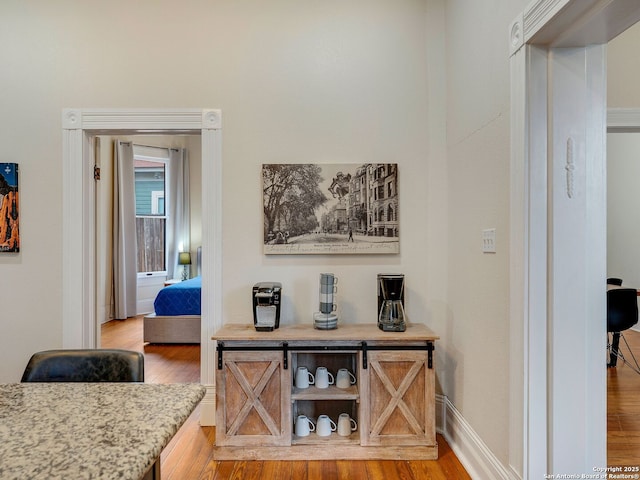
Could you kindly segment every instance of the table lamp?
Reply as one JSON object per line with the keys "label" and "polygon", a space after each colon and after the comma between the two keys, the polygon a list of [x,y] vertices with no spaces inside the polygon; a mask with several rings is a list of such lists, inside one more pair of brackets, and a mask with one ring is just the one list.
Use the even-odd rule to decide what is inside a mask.
{"label": "table lamp", "polygon": [[188,274],[188,267],[191,263],[191,259],[190,252],[180,252],[179,255],[178,264],[183,266],[182,281],[186,281]]}

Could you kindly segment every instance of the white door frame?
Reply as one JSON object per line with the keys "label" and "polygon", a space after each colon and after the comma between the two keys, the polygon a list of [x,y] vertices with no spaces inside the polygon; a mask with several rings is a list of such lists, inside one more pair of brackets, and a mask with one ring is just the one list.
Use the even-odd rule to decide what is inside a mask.
{"label": "white door frame", "polygon": [[[635,0],[536,0],[510,25],[511,109],[511,285],[518,286],[510,292],[511,338],[511,358],[510,465],[515,474],[527,479],[544,478],[545,474],[594,473],[593,467],[606,466],[606,368],[602,351],[606,344],[604,283],[606,274],[606,43],[640,19],[640,3]],[[575,228],[569,233],[563,230],[557,219],[573,222]],[[563,95],[575,88],[583,95]],[[567,272],[573,274],[574,281],[567,283]],[[573,350],[573,360],[568,360],[567,350]]]}
{"label": "white door frame", "polygon": [[95,217],[95,184],[93,178],[94,157],[91,146],[96,135],[171,134],[199,134],[202,140],[202,325],[201,332],[201,383],[207,387],[207,393],[202,403],[201,424],[213,426],[215,417],[215,399],[214,368],[215,346],[211,338],[216,330],[222,325],[222,301],[221,294],[222,260],[222,162],[221,154],[222,122],[221,110],[212,109],[70,109],[62,111],[63,143],[63,279],[62,288],[63,348],[95,348],[99,345],[96,312]]}

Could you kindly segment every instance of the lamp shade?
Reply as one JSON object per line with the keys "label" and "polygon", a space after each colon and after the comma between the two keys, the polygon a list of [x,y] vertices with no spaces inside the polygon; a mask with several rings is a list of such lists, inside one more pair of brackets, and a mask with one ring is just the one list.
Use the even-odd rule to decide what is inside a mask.
{"label": "lamp shade", "polygon": [[181,265],[190,265],[191,263],[191,259],[190,252],[180,252],[179,255],[178,264]]}

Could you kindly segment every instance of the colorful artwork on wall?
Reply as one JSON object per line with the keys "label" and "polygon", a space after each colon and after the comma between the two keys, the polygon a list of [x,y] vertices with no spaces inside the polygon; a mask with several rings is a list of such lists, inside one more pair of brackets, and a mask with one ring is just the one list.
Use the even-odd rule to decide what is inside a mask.
{"label": "colorful artwork on wall", "polygon": [[0,163],[0,252],[20,252],[19,222],[19,203],[18,180],[18,164],[14,163]]}
{"label": "colorful artwork on wall", "polygon": [[398,203],[398,164],[264,164],[262,168],[263,186],[264,238],[264,254],[399,254]]}

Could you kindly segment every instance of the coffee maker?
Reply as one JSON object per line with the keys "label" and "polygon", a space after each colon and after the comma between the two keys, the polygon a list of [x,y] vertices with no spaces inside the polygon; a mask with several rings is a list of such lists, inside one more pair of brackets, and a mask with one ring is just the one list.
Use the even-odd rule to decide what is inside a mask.
{"label": "coffee maker", "polygon": [[378,282],[378,326],[382,331],[404,332],[406,329],[406,316],[404,312],[404,274],[378,274],[377,280]]}
{"label": "coffee maker", "polygon": [[252,294],[254,325],[256,331],[272,331],[278,328],[279,324],[281,304],[281,283],[277,282],[260,282],[253,286]]}

